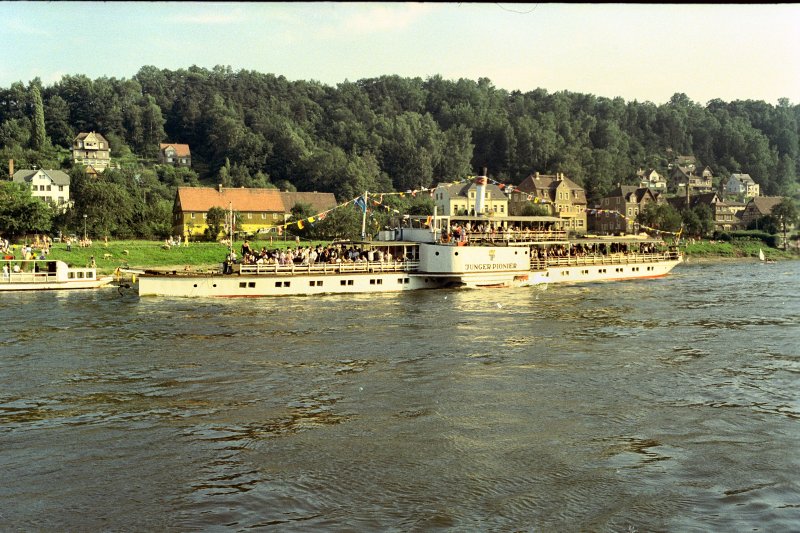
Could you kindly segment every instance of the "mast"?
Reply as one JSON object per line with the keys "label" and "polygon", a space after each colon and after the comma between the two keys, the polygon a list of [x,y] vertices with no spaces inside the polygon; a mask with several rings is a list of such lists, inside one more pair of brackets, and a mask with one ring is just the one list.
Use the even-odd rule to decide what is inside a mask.
{"label": "mast", "polygon": [[361,229],[361,235],[362,239],[365,239],[366,223],[367,200],[368,196],[368,191],[365,191],[363,198],[364,203],[363,206],[362,220]]}
{"label": "mast", "polygon": [[232,208],[232,202],[229,202],[229,214],[230,218],[229,229],[229,246],[230,248],[229,253],[229,257],[233,252],[233,232],[234,234],[233,228],[234,220]]}

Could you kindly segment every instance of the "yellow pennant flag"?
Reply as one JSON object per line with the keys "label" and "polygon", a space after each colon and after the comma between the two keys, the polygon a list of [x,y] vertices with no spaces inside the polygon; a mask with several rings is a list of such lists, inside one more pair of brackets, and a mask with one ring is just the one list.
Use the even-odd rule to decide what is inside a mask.
{"label": "yellow pennant flag", "polygon": [[297,223],[298,229],[303,229],[304,225],[302,220],[298,220]]}
{"label": "yellow pennant flag", "polygon": [[315,222],[315,218],[313,217],[309,217],[308,220],[309,223],[312,224]]}

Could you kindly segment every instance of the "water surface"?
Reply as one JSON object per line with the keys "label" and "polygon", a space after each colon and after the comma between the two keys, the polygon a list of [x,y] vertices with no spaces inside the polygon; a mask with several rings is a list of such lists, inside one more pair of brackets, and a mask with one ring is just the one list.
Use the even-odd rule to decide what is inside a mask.
{"label": "water surface", "polygon": [[92,292],[0,294],[0,531],[194,531],[199,530],[360,531],[800,531],[800,351],[800,261],[768,265],[746,262],[679,266],[667,278],[538,289],[443,290],[395,294],[230,300],[142,299],[112,289]]}

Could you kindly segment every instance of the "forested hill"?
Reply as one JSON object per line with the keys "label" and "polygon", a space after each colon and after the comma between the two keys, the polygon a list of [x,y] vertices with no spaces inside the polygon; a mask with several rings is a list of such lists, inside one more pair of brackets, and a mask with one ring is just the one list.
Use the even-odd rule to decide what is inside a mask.
{"label": "forested hill", "polygon": [[[101,78],[92,80],[83,75],[68,75],[49,87],[37,80],[0,89],[0,142],[2,162],[14,158],[18,169],[31,164],[53,166],[54,146],[68,147],[78,131],[99,131],[111,142],[113,158],[155,158],[159,142],[188,143],[201,181],[239,186],[277,186],[336,193],[338,199],[349,199],[364,191],[403,190],[458,179],[487,167],[493,179],[516,184],[533,172],[563,172],[586,188],[589,199],[597,199],[618,182],[631,183],[637,169],[651,167],[665,173],[669,155],[693,155],[721,177],[737,171],[750,174],[768,196],[795,192],[799,167],[800,107],[783,98],[777,106],[760,101],[713,101],[703,104],[691,101],[685,94],[676,94],[664,105],[567,92],[550,93],[541,89],[525,93],[495,87],[488,79],[452,81],[436,76],[427,79],[386,76],[329,86],[313,81],[290,81],[281,76],[221,67],[165,70],[146,65],[130,79]],[[44,112],[45,139],[37,126],[37,108]]]}

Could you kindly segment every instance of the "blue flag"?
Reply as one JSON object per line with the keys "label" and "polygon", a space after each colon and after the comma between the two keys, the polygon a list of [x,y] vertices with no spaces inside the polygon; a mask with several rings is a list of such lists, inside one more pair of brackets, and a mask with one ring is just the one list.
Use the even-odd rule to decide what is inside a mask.
{"label": "blue flag", "polygon": [[366,203],[362,195],[354,201],[354,204],[360,208],[361,208],[362,212],[366,213]]}

